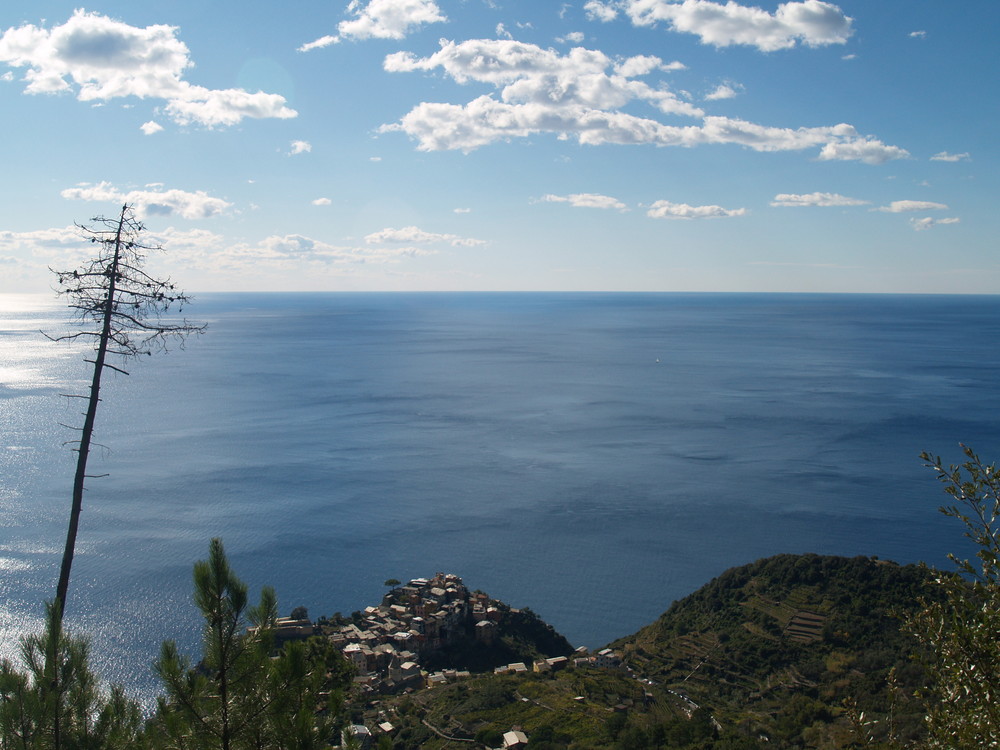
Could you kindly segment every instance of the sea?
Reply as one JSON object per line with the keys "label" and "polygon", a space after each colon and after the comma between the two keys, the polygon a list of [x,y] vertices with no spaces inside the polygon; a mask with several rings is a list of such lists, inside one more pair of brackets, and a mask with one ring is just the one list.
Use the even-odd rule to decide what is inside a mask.
{"label": "sea", "polygon": [[[964,442],[989,459],[1000,455],[1000,297],[788,294],[488,293],[205,293],[184,312],[209,328],[182,347],[122,365],[130,375],[107,372],[88,485],[66,612],[71,632],[89,637],[95,669],[149,705],[158,688],[151,666],[168,638],[196,660],[201,626],[192,601],[192,567],[218,536],[254,599],[264,584],[276,588],[282,615],[301,604],[313,616],[347,614],[380,601],[386,581],[451,573],[515,607],[530,607],[577,646],[600,647],[639,628],[726,569],[779,553],[858,555],[947,566],[946,553],[963,550],[962,528],[936,510],[948,498],[918,455],[925,449],[959,463]],[[41,627],[45,602],[53,597],[69,512],[76,433],[83,402],[91,372],[87,348],[45,338],[74,330],[63,302],[47,296],[0,295],[0,655],[17,660],[18,637]]]}

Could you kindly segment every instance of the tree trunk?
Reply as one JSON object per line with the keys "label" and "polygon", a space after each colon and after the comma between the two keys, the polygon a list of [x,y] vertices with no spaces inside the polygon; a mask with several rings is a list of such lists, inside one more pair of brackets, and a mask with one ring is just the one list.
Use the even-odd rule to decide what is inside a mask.
{"label": "tree trunk", "polygon": [[123,206],[117,229],[113,259],[108,269],[108,287],[104,305],[102,329],[97,349],[87,409],[78,450],[78,457],[74,481],[71,513],[56,595],[57,615],[61,620],[65,612],[68,588],[82,504],[87,465],[100,395],[101,382],[111,330],[121,250],[122,233],[128,206]]}

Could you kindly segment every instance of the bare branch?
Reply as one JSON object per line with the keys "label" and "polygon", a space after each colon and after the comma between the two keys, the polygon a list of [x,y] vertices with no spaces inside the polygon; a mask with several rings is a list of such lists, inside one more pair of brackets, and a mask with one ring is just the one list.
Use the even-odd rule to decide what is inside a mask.
{"label": "bare branch", "polygon": [[[114,366],[105,362],[100,364],[100,366],[112,369],[125,375],[131,375],[128,372],[120,368]],[[96,367],[99,363],[93,360],[84,359],[86,363],[94,364]]]}
{"label": "bare branch", "polygon": [[74,319],[82,329],[59,335],[44,334],[49,340],[70,342],[85,338],[93,342],[95,358],[84,360],[94,366],[89,396],[67,395],[74,398],[87,398],[88,404],[83,426],[78,429],[82,439],[67,444],[76,444],[78,456],[69,526],[56,597],[59,613],[65,612],[67,591],[82,503],[85,479],[107,475],[90,475],[85,471],[92,446],[97,407],[100,402],[101,380],[105,367],[128,376],[129,372],[106,361],[109,356],[119,356],[124,360],[151,353],[155,349],[166,349],[167,341],[176,340],[182,344],[186,336],[204,332],[205,326],[168,318],[172,305],[180,309],[191,300],[168,279],[156,279],[144,270],[147,252],[163,249],[140,241],[145,228],[135,217],[132,207],[126,204],[114,218],[96,217],[91,227],[78,225],[83,238],[93,246],[95,255],[75,270],[52,270],[58,282],[58,294],[66,298]]}

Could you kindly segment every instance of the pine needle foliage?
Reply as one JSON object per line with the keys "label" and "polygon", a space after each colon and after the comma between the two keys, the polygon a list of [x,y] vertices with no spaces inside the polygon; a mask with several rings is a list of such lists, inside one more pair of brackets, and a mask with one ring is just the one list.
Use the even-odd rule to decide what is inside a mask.
{"label": "pine needle foliage", "polygon": [[211,540],[209,558],[194,565],[195,602],[203,618],[203,656],[196,665],[180,654],[174,642],[164,642],[155,667],[166,692],[159,700],[156,713],[149,725],[148,736],[154,748],[241,750],[318,750],[329,747],[341,708],[343,688],[351,681],[351,671],[343,658],[324,638],[286,644],[283,649],[276,649],[273,638],[278,609],[273,589],[263,588],[258,605],[249,607],[246,585],[232,572],[220,539]]}
{"label": "pine needle foliage", "polygon": [[89,648],[87,640],[70,636],[64,632],[56,604],[48,604],[44,631],[25,636],[20,641],[20,666],[6,659],[0,661],[0,749],[7,750],[83,749],[120,750],[144,747],[141,731],[142,721],[138,705],[117,685],[103,691],[89,667]]}

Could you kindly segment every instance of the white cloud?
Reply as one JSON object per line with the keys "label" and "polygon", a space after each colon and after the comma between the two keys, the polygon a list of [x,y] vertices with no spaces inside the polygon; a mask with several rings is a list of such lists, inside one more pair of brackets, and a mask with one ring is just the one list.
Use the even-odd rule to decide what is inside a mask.
{"label": "white cloud", "polygon": [[601,2],[601,0],[588,0],[584,6],[587,17],[593,20],[604,22],[608,22],[614,20],[617,16],[617,10],[612,2]]}
{"label": "white cloud", "polygon": [[970,161],[970,154],[966,152],[958,154],[951,154],[946,151],[942,151],[932,156],[930,160],[935,161],[951,162]]}
{"label": "white cloud", "polygon": [[177,215],[186,219],[199,219],[210,218],[224,213],[232,204],[221,199],[212,197],[203,191],[190,192],[176,189],[166,190],[139,190],[123,191],[116,188],[109,182],[102,182],[98,184],[84,184],[61,191],[61,196],[67,199],[76,200],[122,203],[127,203],[133,206],[138,217]]}
{"label": "white cloud", "polygon": [[328,198],[322,197],[312,201],[312,205],[317,206],[327,206],[332,204],[332,201]]}
{"label": "white cloud", "polygon": [[337,245],[299,234],[273,235],[254,242],[229,243],[220,235],[201,230],[183,232],[172,228],[154,235],[155,240],[165,246],[175,260],[193,268],[215,272],[249,271],[256,272],[262,268],[281,269],[325,268],[338,265],[393,264],[408,259],[436,254],[436,250],[429,248],[399,247],[362,247],[350,245]]}
{"label": "white cloud", "polygon": [[[643,56],[614,61],[600,52],[577,47],[562,55],[553,50],[515,41],[482,39],[458,43],[443,40],[439,51],[426,58],[418,58],[406,52],[388,55],[383,65],[388,72],[428,71],[440,67],[459,83],[474,81],[492,85],[500,90],[500,100],[482,96],[465,107],[445,104],[421,103],[397,125],[383,126],[383,130],[403,130],[421,141],[421,149],[457,148],[468,150],[497,139],[542,130],[553,132],[577,131],[579,119],[620,108],[632,100],[646,101],[665,113],[699,116],[702,112],[663,87],[654,87],[633,78],[664,66],[659,57]],[[446,121],[453,117],[458,118],[450,128]]]}
{"label": "white cloud", "polygon": [[736,97],[743,88],[741,84],[723,83],[718,86],[704,97],[706,101],[728,99]]}
{"label": "white cloud", "polygon": [[384,243],[395,244],[445,244],[455,247],[468,247],[486,244],[485,241],[471,238],[464,238],[457,235],[449,234],[429,233],[413,225],[399,229],[387,228],[370,234],[363,237],[367,245]]}
{"label": "white cloud", "polygon": [[333,35],[325,35],[311,42],[302,45],[296,50],[302,52],[307,52],[313,49],[323,48],[337,43],[340,41],[340,37]]}
{"label": "white cloud", "polygon": [[794,47],[798,43],[813,46],[845,43],[853,32],[851,19],[836,5],[820,0],[781,3],[773,15],[758,7],[747,7],[730,0],[724,4],[702,0],[623,0],[624,10],[635,25],[648,26],[661,21],[666,22],[673,31],[691,33],[700,37],[703,43],[721,47],[733,45],[750,45],[764,51],[772,51]]}
{"label": "white cloud", "polygon": [[823,147],[818,158],[822,160],[855,160],[874,165],[881,164],[890,160],[908,158],[909,152],[899,147],[887,145],[878,139],[860,137],[851,139],[830,142]]}
{"label": "white cloud", "polygon": [[663,200],[658,200],[652,204],[647,212],[647,216],[652,218],[685,219],[720,218],[741,216],[746,215],[747,209],[743,208],[735,209],[726,209],[716,205],[696,206],[685,204],[678,204]]}
{"label": "white cloud", "polygon": [[8,71],[0,75],[0,80],[7,82],[13,81],[15,77],[12,71]]}
{"label": "white cloud", "polygon": [[139,127],[143,133],[147,135],[151,135],[160,132],[164,129],[162,125],[154,121],[148,121]]}
{"label": "white cloud", "polygon": [[919,30],[908,33],[911,38],[917,38],[921,39],[926,38],[927,32],[923,30]]}
{"label": "white cloud", "polygon": [[344,38],[361,40],[372,39],[402,39],[413,30],[422,25],[447,21],[434,0],[370,0],[363,8],[360,0],[351,0],[346,10],[355,17],[338,23],[338,35],[327,35],[297,48],[303,52],[337,43]]}
{"label": "white cloud", "polygon": [[163,111],[179,124],[198,124],[210,127],[236,124],[245,118],[291,118],[297,115],[280,95],[262,92],[250,93],[242,89],[214,90],[192,84],[182,79],[184,71],[193,66],[187,46],[176,37],[177,27],[156,25],[140,28],[94,13],[76,10],[66,23],[47,29],[28,24],[7,29],[0,38],[0,60],[11,66],[28,68],[24,77],[27,93],[38,94],[76,91],[78,101],[103,102],[126,97],[161,99],[167,101]]}
{"label": "white cloud", "polygon": [[615,74],[627,78],[632,78],[647,75],[657,70],[669,71],[685,69],[684,65],[676,61],[665,65],[659,57],[648,55],[637,55],[615,62],[613,69]]}
{"label": "white cloud", "polygon": [[585,39],[585,33],[578,31],[570,32],[563,37],[558,38],[557,41],[578,44],[582,43]]}
{"label": "white cloud", "polygon": [[613,209],[624,211],[628,210],[626,205],[620,201],[612,197],[598,194],[587,193],[562,196],[548,194],[542,197],[540,201],[547,202],[561,202],[568,203],[574,207]]}
{"label": "white cloud", "polygon": [[363,39],[376,38],[402,39],[414,28],[421,25],[448,21],[433,0],[372,0],[363,8],[359,8],[359,0],[353,0],[348,9],[356,14],[355,19],[341,23],[338,28],[341,36]]}
{"label": "white cloud", "polygon": [[[78,226],[70,226],[19,232],[0,229],[0,257],[6,255],[7,261],[13,268],[4,270],[20,275],[28,274],[44,285],[51,277],[50,268],[69,269],[78,267],[91,256],[92,250],[89,237],[83,236]],[[150,244],[156,244],[157,240],[150,238]]]}
{"label": "white cloud", "polygon": [[311,144],[309,142],[302,140],[295,140],[291,142],[289,155],[296,155],[311,152],[312,148]]}
{"label": "white cloud", "polygon": [[456,208],[452,211],[457,214],[466,214],[471,213],[472,209],[468,208]]}
{"label": "white cloud", "polygon": [[868,201],[852,198],[835,193],[816,192],[808,194],[777,194],[770,205],[778,207],[827,207],[868,205]]}
{"label": "white cloud", "polygon": [[915,231],[925,231],[937,225],[947,225],[960,223],[960,218],[949,218],[935,219],[928,216],[923,218],[911,218],[911,224]]}
{"label": "white cloud", "polygon": [[71,226],[66,227],[20,232],[0,230],[0,251],[12,252],[28,250],[31,254],[46,257],[51,256],[53,251],[62,252],[66,249],[84,245],[85,241],[78,226]]}
{"label": "white cloud", "polygon": [[[463,105],[422,101],[396,123],[381,125],[379,132],[404,132],[418,142],[418,150],[460,150],[468,152],[497,141],[549,132],[564,140],[574,136],[580,144],[651,144],[661,146],[690,146],[727,143],[741,145],[759,151],[781,151],[823,147],[822,159],[858,159],[872,164],[909,155],[905,150],[859,135],[850,124],[796,129],[765,126],[733,118],[711,117],[670,91],[662,82],[654,86],[634,77],[676,67],[650,55],[614,60],[600,52],[577,47],[564,54],[517,41],[477,39],[457,43],[442,39],[440,51],[422,59],[404,51],[386,56],[383,67],[390,72],[430,71],[441,68],[458,83],[481,82],[497,88],[498,96],[482,95]],[[657,107],[663,114],[703,118],[700,125],[677,126],[620,111],[635,100]]]}
{"label": "white cloud", "polygon": [[927,201],[902,200],[892,202],[887,206],[880,207],[876,209],[883,212],[898,213],[933,210],[947,210],[948,206],[945,204]]}

